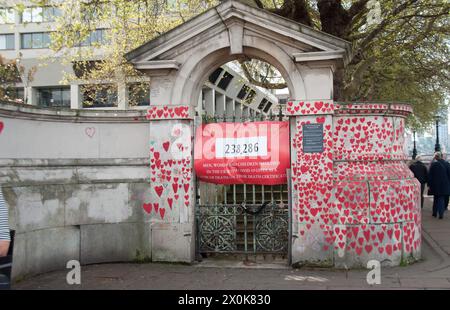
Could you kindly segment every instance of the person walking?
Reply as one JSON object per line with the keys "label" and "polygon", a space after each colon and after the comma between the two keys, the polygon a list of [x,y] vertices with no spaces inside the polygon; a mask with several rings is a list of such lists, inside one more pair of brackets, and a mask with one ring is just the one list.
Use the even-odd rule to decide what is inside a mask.
{"label": "person walking", "polygon": [[10,233],[8,215],[8,209],[6,205],[1,187],[0,188],[0,257],[5,257],[8,253],[10,242]]}
{"label": "person walking", "polygon": [[[450,195],[446,195],[444,198],[444,211],[447,211],[448,209],[449,202],[450,198]],[[450,163],[446,160],[446,156],[443,155],[443,159],[442,162],[449,170],[450,168]]]}
{"label": "person walking", "polygon": [[443,219],[445,208],[445,202],[446,196],[450,195],[450,164],[449,166],[445,164],[441,152],[436,152],[434,156],[435,161],[432,162],[430,168],[428,175],[428,183],[430,190],[434,197],[432,216],[435,217],[439,215],[439,219]]}
{"label": "person walking", "polygon": [[421,157],[417,156],[416,158],[411,164],[409,168],[413,173],[415,178],[417,178],[421,185],[421,208],[423,208],[424,198],[424,192],[425,186],[428,181],[428,171],[426,165],[421,161]]}

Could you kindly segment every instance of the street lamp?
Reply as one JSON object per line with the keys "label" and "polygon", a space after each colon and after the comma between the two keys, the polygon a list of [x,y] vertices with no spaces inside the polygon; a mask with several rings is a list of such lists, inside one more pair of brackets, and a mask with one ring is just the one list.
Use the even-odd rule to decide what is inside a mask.
{"label": "street lamp", "polygon": [[413,131],[413,146],[412,159],[415,160],[417,156],[416,140],[416,131]]}
{"label": "street lamp", "polygon": [[436,119],[435,123],[436,125],[436,139],[435,148],[435,152],[439,152],[441,151],[441,147],[439,141],[439,116],[437,116]]}

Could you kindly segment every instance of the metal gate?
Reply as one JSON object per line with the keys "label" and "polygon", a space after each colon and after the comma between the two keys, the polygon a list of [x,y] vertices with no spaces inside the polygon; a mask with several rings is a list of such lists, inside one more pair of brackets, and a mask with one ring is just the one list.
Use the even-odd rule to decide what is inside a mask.
{"label": "metal gate", "polygon": [[[284,259],[288,256],[289,223],[288,188],[287,184],[272,186],[240,184],[228,185],[218,185],[205,183],[197,180],[196,224],[197,228],[197,253],[204,257],[213,254],[281,254]],[[202,123],[221,122],[235,122],[273,120],[283,120],[284,116],[281,107],[276,115],[270,113],[264,113],[254,110],[243,104],[237,118],[233,111],[227,111],[227,105],[224,109],[218,108],[208,109],[203,102]],[[246,114],[242,113],[244,108],[249,109]],[[224,115],[216,115],[219,110]]]}
{"label": "metal gate", "polygon": [[[213,197],[214,203],[202,202],[201,193],[197,210],[197,237],[199,253],[231,253],[254,254],[287,254],[288,248],[288,233],[289,221],[288,194],[286,185],[271,186],[255,185],[235,185],[223,186],[207,184],[216,192]],[[200,189],[204,184],[199,184]]]}

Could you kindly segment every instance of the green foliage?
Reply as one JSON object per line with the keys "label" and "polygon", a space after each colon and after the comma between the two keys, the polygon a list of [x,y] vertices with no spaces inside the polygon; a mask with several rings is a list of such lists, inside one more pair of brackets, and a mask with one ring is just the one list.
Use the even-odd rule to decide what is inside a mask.
{"label": "green foliage", "polygon": [[[345,72],[344,89],[343,96],[345,100],[379,100],[402,101],[411,103],[414,108],[415,118],[408,121],[410,127],[418,129],[429,126],[436,115],[446,109],[449,87],[449,52],[448,35],[450,31],[448,14],[450,6],[448,2],[440,0],[420,1],[385,1],[380,1],[383,14],[382,17],[386,24],[378,29],[379,24],[371,27],[357,26],[353,29],[349,37],[355,47],[355,51],[361,52],[361,57],[357,55]],[[403,10],[393,13],[402,3],[409,3]],[[365,40],[374,34],[370,41]]]}
{"label": "green foliage", "polygon": [[[148,78],[136,69],[124,59],[124,54],[182,23],[184,21],[216,4],[214,0],[175,1],[159,0],[147,0],[129,1],[123,0],[93,1],[68,0],[61,3],[62,16],[56,19],[56,28],[51,37],[52,41],[51,48],[61,56],[65,63],[75,63],[79,69],[73,74],[65,72],[62,83],[67,84],[74,80],[95,82],[85,86],[95,98],[95,91],[103,91],[101,84],[134,83],[136,92],[143,93],[148,89]],[[87,39],[92,38],[92,33],[97,29],[106,29],[104,41],[99,43],[95,42],[88,46],[83,46]],[[129,96],[129,105],[134,105],[138,103],[135,96]]]}
{"label": "green foliage", "polygon": [[299,0],[295,1],[287,0],[281,1],[259,0],[259,6],[302,23],[309,24],[315,28],[350,41],[353,47],[353,58],[344,71],[338,70],[335,75],[335,88],[336,100],[345,101],[402,101],[412,103],[416,116],[408,121],[409,126],[419,129],[429,126],[436,115],[446,111],[449,89],[449,35],[450,31],[449,18],[450,3],[445,0],[351,0]]}
{"label": "green foliage", "polygon": [[15,99],[10,96],[11,91],[14,87],[16,82],[20,81],[20,76],[19,71],[17,67],[16,61],[11,61],[6,59],[0,55],[0,99],[10,100]]}

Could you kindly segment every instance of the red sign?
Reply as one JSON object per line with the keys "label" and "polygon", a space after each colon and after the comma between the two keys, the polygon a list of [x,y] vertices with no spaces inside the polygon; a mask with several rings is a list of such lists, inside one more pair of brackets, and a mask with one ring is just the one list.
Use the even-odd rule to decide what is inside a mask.
{"label": "red sign", "polygon": [[196,174],[200,181],[218,184],[243,184],[274,185],[287,183],[286,171],[290,166],[289,127],[288,122],[281,122],[263,121],[261,122],[239,123],[214,123],[203,125],[197,129],[194,153],[195,158],[194,163]]}

